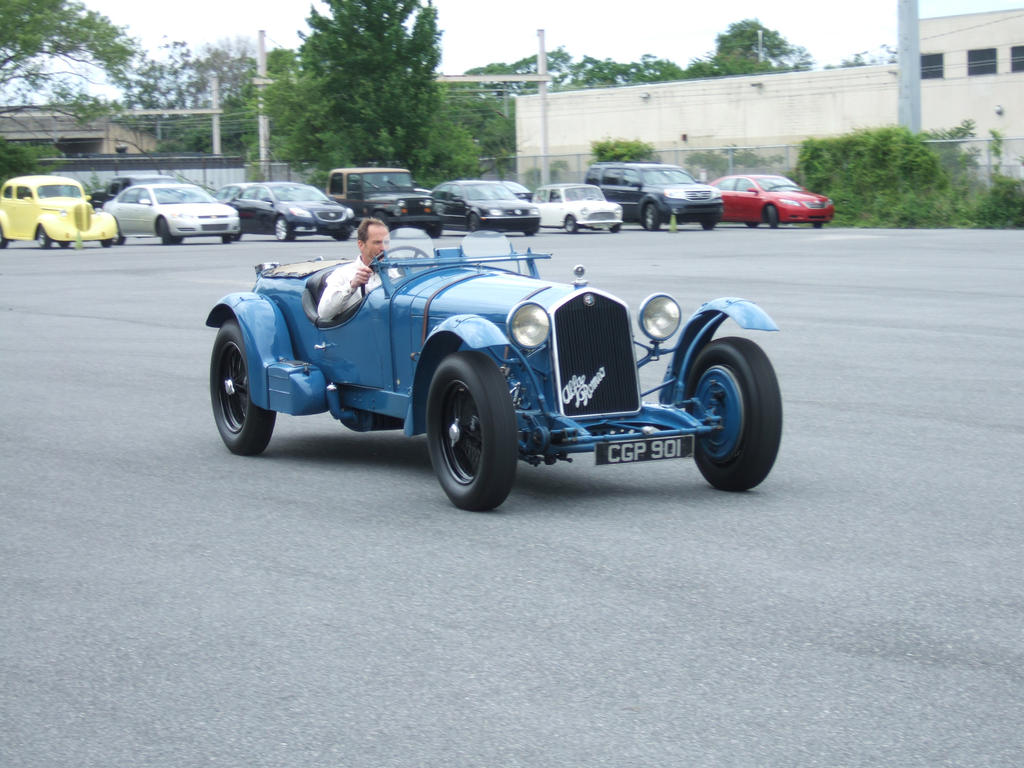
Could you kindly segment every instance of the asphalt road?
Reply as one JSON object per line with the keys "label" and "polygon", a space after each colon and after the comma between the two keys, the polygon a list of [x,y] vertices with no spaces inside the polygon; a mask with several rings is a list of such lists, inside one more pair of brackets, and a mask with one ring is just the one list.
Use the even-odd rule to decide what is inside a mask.
{"label": "asphalt road", "polygon": [[781,454],[765,484],[743,495],[714,492],[689,461],[597,468],[590,460],[521,470],[509,500],[494,513],[466,513],[451,506],[433,477],[423,438],[350,432],[327,416],[281,417],[267,453],[254,459],[227,453],[212,422],[206,377],[214,332],[203,325],[207,311],[223,294],[252,286],[255,262],[355,253],[354,242],[245,240],[42,251],[28,242],[0,252],[0,761],[4,768],[71,766],[403,767],[438,766],[1019,766],[1024,760],[1024,376],[1024,232],[681,228],[678,232],[558,233],[513,238],[517,246],[555,253],[543,274],[570,280],[573,264],[584,263],[591,281],[636,304],[653,290],[670,290],[688,310],[717,295],[745,296],[763,306],[782,328],[779,334],[753,334],[777,366],[786,412]]}

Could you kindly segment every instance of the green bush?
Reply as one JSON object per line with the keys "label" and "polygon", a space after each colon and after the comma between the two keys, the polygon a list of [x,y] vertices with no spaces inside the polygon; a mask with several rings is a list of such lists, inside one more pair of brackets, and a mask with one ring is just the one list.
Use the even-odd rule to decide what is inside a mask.
{"label": "green bush", "polygon": [[995,175],[989,189],[979,196],[974,210],[974,222],[978,227],[993,228],[1024,227],[1024,183],[1003,175]]}
{"label": "green bush", "polygon": [[976,166],[975,150],[960,151],[955,145],[930,145],[928,135],[916,135],[904,128],[893,126],[860,131],[831,139],[808,139],[801,144],[796,172],[797,178],[809,189],[832,197],[836,210],[835,223],[840,226],[885,227],[891,228],[994,227],[1024,226],[1024,188],[1012,179],[997,176],[987,188],[969,171]]}
{"label": "green bush", "polygon": [[596,162],[617,161],[636,161],[649,160],[654,157],[654,148],[651,144],[638,140],[616,139],[598,141],[591,142],[591,150]]}

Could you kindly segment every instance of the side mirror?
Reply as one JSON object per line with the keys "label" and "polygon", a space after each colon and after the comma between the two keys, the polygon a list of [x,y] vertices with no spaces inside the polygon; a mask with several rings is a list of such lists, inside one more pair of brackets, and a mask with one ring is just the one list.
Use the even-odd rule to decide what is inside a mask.
{"label": "side mirror", "polygon": [[139,204],[150,206],[152,205],[152,201],[148,198],[143,198],[139,200]]}
{"label": "side mirror", "polygon": [[746,191],[751,193],[758,194],[759,194],[759,190],[755,188],[751,187],[746,190]]}

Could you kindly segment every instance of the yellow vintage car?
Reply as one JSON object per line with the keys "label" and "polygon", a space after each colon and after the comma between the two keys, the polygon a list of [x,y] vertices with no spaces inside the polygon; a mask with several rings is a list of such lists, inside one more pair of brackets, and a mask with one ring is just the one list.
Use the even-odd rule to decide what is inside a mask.
{"label": "yellow vintage car", "polygon": [[78,181],[69,177],[36,175],[16,177],[5,182],[0,193],[0,248],[5,248],[10,240],[35,240],[41,248],[50,248],[55,242],[63,249],[76,242],[97,241],[104,247],[111,247],[117,234],[117,223],[112,215],[94,210]]}

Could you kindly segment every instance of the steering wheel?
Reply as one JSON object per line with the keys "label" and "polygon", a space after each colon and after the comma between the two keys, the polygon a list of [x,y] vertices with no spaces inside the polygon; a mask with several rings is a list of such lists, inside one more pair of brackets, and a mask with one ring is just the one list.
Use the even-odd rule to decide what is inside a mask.
{"label": "steering wheel", "polygon": [[387,250],[387,256],[391,256],[402,251],[411,251],[412,255],[411,258],[433,258],[433,255],[417,246],[409,244],[400,244]]}

